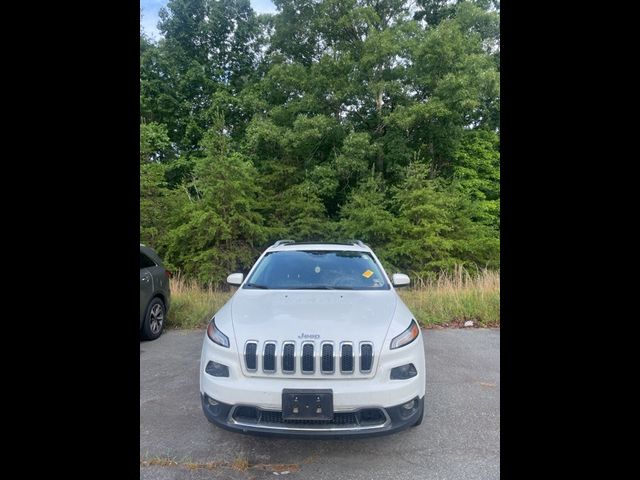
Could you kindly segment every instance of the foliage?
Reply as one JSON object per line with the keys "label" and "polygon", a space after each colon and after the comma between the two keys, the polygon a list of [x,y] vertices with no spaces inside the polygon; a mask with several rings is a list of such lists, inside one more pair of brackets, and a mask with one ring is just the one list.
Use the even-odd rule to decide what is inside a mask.
{"label": "foliage", "polygon": [[428,278],[457,264],[472,268],[499,268],[500,191],[499,120],[499,1],[483,0],[274,0],[276,15],[255,15],[248,0],[170,0],[160,16],[161,39],[156,43],[140,32],[140,91],[141,239],[157,249],[171,268],[203,283],[220,283],[231,270],[247,271],[262,248],[278,238],[333,241],[357,237],[373,246],[387,267]]}

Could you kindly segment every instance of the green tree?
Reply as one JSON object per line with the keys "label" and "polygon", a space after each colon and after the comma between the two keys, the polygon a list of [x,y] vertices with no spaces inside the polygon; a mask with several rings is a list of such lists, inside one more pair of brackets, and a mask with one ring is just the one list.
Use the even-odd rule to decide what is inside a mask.
{"label": "green tree", "polygon": [[428,164],[414,162],[407,167],[405,179],[395,190],[393,198],[396,211],[398,215],[398,234],[389,247],[389,257],[394,264],[418,276],[427,276],[443,269],[451,269],[456,265],[497,267],[499,263],[499,238],[497,232],[492,228],[474,220],[477,207],[466,195],[457,183],[449,183],[440,178],[431,179]]}
{"label": "green tree", "polygon": [[318,40],[314,26],[317,15],[317,2],[313,0],[273,0],[274,5],[278,8],[279,12],[274,19],[274,33],[271,38],[270,52],[280,54],[289,60],[308,66],[317,58]]}
{"label": "green tree", "polygon": [[166,161],[171,152],[171,143],[168,136],[167,126],[152,122],[150,123],[144,123],[140,124],[140,162],[159,162]]}
{"label": "green tree", "polygon": [[162,164],[145,162],[140,164],[140,234],[141,242],[153,246],[161,254],[165,254],[167,236],[174,225],[176,217],[181,208],[180,204],[181,200],[179,193],[169,188],[165,178],[166,166]]}
{"label": "green tree", "polygon": [[386,247],[394,238],[397,227],[397,221],[389,210],[385,196],[383,180],[379,175],[371,174],[360,182],[358,186],[351,193],[347,201],[340,210],[340,232],[344,238],[360,239],[375,249],[379,257],[383,260],[387,259]]}
{"label": "green tree", "polygon": [[466,132],[454,156],[454,163],[452,169],[454,179],[458,180],[460,187],[467,197],[476,204],[478,214],[476,219],[499,230],[500,222],[500,169],[499,138],[495,132],[484,130],[471,130]]}
{"label": "green tree", "polygon": [[312,185],[306,181],[295,185],[275,196],[273,213],[270,217],[273,224],[277,226],[280,238],[292,238],[298,241],[320,241],[324,239],[331,239],[335,234],[335,229],[327,215],[324,205]]}
{"label": "green tree", "polygon": [[258,210],[262,194],[256,182],[257,173],[251,161],[238,152],[230,152],[228,140],[220,117],[215,127],[208,132],[202,142],[205,155],[196,161],[191,181],[183,185],[188,201],[183,206],[180,224],[169,233],[168,257],[188,275],[198,278],[202,283],[221,282],[229,272],[246,268],[258,252],[258,245],[265,241],[269,233]]}
{"label": "green tree", "polygon": [[206,77],[217,82],[240,89],[255,66],[259,23],[254,12],[251,8],[249,0],[170,0],[165,8],[161,8],[159,29],[167,42],[177,45],[185,56],[204,68]]}

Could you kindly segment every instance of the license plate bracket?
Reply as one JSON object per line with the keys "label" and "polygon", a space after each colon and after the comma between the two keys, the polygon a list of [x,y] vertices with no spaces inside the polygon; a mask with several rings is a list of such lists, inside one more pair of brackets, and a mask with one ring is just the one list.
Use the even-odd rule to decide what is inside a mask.
{"label": "license plate bracket", "polygon": [[313,390],[305,389],[283,389],[282,394],[282,420],[332,420],[334,416],[333,405],[333,393],[332,389],[317,389]]}

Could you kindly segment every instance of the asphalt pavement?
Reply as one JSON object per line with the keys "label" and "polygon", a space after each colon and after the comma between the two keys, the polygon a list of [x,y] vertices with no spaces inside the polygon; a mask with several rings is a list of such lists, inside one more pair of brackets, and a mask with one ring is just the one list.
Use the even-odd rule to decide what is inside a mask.
{"label": "asphalt pavement", "polygon": [[366,480],[385,479],[490,480],[500,477],[500,331],[496,329],[443,329],[423,331],[427,366],[425,413],[422,425],[393,435],[362,439],[302,440],[257,437],[227,431],[208,423],[201,409],[198,384],[199,359],[204,330],[166,331],[156,341],[140,343],[140,479],[273,479],[277,478]]}

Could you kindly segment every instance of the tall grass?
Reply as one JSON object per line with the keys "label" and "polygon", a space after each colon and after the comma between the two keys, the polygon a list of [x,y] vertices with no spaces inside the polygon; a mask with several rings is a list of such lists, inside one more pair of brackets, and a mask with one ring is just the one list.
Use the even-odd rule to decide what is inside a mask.
{"label": "tall grass", "polygon": [[444,326],[453,325],[457,326],[467,320],[471,320],[479,326],[492,327],[500,325],[500,271],[480,270],[473,274],[461,267],[457,267],[453,273],[441,273],[437,278],[428,280],[416,279],[411,289],[399,289],[398,293],[423,326],[439,325]]}
{"label": "tall grass", "polygon": [[195,282],[184,278],[179,274],[170,279],[171,299],[171,306],[167,318],[167,328],[196,328],[206,326],[209,321],[216,311],[221,308],[231,296],[232,292],[219,290],[210,285],[204,288]]}
{"label": "tall grass", "polygon": [[[472,320],[476,326],[495,327],[500,326],[500,271],[481,270],[472,274],[460,266],[451,273],[442,273],[434,279],[413,279],[412,288],[396,290],[422,326],[460,326],[465,320]],[[225,291],[209,286],[205,288],[178,275],[171,279],[171,307],[167,320],[167,328],[204,328],[215,312],[232,296],[233,291]]]}

